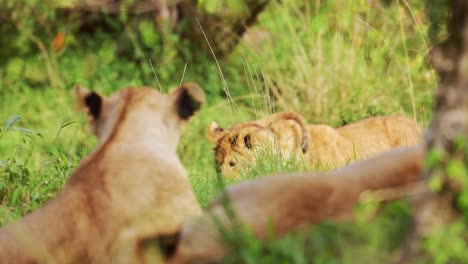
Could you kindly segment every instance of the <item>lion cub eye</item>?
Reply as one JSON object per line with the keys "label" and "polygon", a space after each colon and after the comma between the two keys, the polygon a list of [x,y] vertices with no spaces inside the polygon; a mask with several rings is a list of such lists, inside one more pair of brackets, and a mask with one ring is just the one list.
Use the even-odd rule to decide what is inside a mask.
{"label": "lion cub eye", "polygon": [[247,134],[244,138],[244,144],[248,149],[252,149],[251,139],[251,135],[249,134]]}
{"label": "lion cub eye", "polygon": [[230,167],[234,167],[236,164],[236,162],[234,161],[230,161],[229,164]]}

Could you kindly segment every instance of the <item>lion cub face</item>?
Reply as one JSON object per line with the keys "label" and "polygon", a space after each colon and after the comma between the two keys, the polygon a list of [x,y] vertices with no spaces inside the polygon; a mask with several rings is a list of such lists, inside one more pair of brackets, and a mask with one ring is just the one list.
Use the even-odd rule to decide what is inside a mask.
{"label": "lion cub face", "polygon": [[236,177],[241,169],[250,164],[254,164],[256,159],[256,154],[263,148],[273,148],[275,139],[273,133],[267,128],[254,123],[249,123],[233,126],[226,130],[222,129],[214,122],[212,122],[209,128],[209,137],[215,145],[214,150],[217,167],[225,177]]}
{"label": "lion cub face", "polygon": [[[161,94],[155,89],[148,87],[120,89],[108,97],[104,96],[80,86],[75,87],[75,96],[78,102],[78,106],[86,109],[89,117],[89,123],[94,134],[98,137],[101,142],[105,141],[114,131],[118,131],[118,126],[131,120],[135,130],[142,128],[138,133],[144,135],[144,129],[153,135],[162,134],[171,136],[174,139],[167,143],[177,142],[179,134],[174,132],[178,132],[201,106],[204,102],[204,93],[195,83],[185,83],[179,88],[174,90],[167,95]],[[149,131],[148,127],[157,127],[158,131]]]}
{"label": "lion cub face", "polygon": [[292,156],[301,155],[307,151],[309,144],[309,135],[305,121],[300,115],[292,112],[282,112],[267,116],[261,119],[250,122],[236,124],[227,129],[220,128],[215,122],[212,122],[208,130],[208,138],[214,145],[215,157],[218,167],[223,175],[227,177],[237,177],[240,170],[249,166],[255,165],[257,157],[262,154],[280,154],[287,159]]}

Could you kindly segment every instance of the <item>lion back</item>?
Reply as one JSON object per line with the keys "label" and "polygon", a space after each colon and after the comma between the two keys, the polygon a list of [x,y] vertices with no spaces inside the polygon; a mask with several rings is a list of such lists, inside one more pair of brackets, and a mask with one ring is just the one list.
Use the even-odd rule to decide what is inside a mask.
{"label": "lion back", "polygon": [[401,116],[378,116],[376,117],[368,118],[349,125],[344,126],[336,129],[339,133],[350,141],[361,158],[394,148],[402,146],[408,146],[418,144],[422,138],[422,127],[409,118]]}

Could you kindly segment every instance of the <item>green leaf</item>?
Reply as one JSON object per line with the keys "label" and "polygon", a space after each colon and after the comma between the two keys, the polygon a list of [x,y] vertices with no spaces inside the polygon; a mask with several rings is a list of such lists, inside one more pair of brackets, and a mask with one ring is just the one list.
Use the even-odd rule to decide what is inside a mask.
{"label": "green leaf", "polygon": [[14,190],[11,196],[10,201],[10,206],[15,206],[17,203],[20,190],[19,188],[18,188]]}
{"label": "green leaf", "polygon": [[426,156],[425,163],[425,167],[428,168],[435,166],[437,164],[442,161],[444,156],[444,152],[443,150],[434,148],[435,149],[431,149]]}
{"label": "green leaf", "polygon": [[454,160],[450,160],[447,165],[447,172],[449,176],[449,177],[457,179],[463,179],[468,177],[467,167],[466,166],[463,162],[459,160],[453,159]]}
{"label": "green leaf", "polygon": [[141,21],[139,25],[139,29],[141,36],[143,44],[147,47],[153,47],[157,45],[159,40],[153,23],[149,21]]}
{"label": "green leaf", "polygon": [[428,183],[429,185],[429,187],[432,191],[437,192],[441,190],[442,186],[442,181],[440,172],[434,172],[432,177],[430,178]]}
{"label": "green leaf", "polygon": [[468,150],[468,139],[461,135],[457,135],[454,140],[455,149],[458,151],[467,150]]}
{"label": "green leaf", "polygon": [[24,59],[16,58],[12,58],[8,63],[6,66],[6,73],[9,78],[13,80],[20,78],[25,64],[23,60]]}
{"label": "green leaf", "polygon": [[17,115],[12,115],[4,122],[3,126],[3,130],[6,132],[7,130],[21,119],[21,116]]}
{"label": "green leaf", "polygon": [[457,199],[458,204],[460,208],[465,210],[468,209],[468,192],[466,191],[460,193]]}
{"label": "green leaf", "polygon": [[18,127],[14,127],[13,130],[26,134],[33,134],[41,137],[42,135],[39,133],[30,129],[26,128]]}
{"label": "green leaf", "polygon": [[217,8],[217,1],[215,0],[208,0],[207,1],[206,0],[204,4],[205,10],[209,13],[215,13]]}

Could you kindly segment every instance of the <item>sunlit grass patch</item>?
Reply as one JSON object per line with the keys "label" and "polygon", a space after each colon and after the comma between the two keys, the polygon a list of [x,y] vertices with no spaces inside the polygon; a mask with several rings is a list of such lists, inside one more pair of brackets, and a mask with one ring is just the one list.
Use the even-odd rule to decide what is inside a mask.
{"label": "sunlit grass patch", "polygon": [[[379,4],[364,1],[336,1],[299,3],[293,1],[273,2],[268,11],[261,15],[256,29],[266,33],[259,50],[239,49],[245,55],[247,64],[263,77],[259,84],[268,90],[272,99],[273,109],[294,110],[304,115],[309,122],[338,125],[378,114],[386,114],[405,113],[419,121],[427,121],[431,111],[432,96],[436,83],[433,71],[424,63],[424,56],[428,49],[427,38],[423,33],[428,25],[422,24],[425,16],[410,3],[405,8],[395,5],[380,9]],[[419,8],[421,4],[413,3]]]}
{"label": "sunlit grass patch", "polygon": [[[21,124],[20,117],[13,115],[5,121],[2,132],[2,138],[0,138],[0,144],[2,151],[0,158],[0,223],[5,223],[18,218],[36,208],[41,206],[47,201],[53,198],[63,185],[80,160],[89,150],[84,147],[81,152],[72,153],[74,155],[68,155],[58,146],[50,146],[39,133],[29,128],[16,126]],[[8,144],[2,145],[8,139]],[[9,123],[10,127],[5,129]]]}
{"label": "sunlit grass patch", "polygon": [[266,144],[253,150],[250,154],[250,159],[239,163],[238,166],[240,166],[239,181],[245,180],[267,175],[290,172],[298,172],[307,170],[305,162],[302,157],[297,157],[293,155],[289,156],[290,157],[284,155],[278,144],[270,145],[272,144]]}

